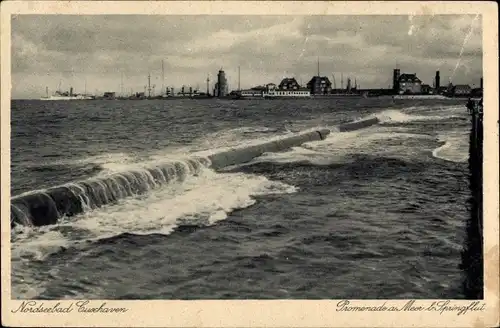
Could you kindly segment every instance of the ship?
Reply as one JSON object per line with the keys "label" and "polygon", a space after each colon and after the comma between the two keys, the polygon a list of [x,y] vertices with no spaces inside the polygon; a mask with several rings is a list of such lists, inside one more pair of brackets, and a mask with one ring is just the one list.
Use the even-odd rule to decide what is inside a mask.
{"label": "ship", "polygon": [[90,100],[95,99],[95,97],[90,95],[73,93],[73,88],[70,88],[70,91],[63,92],[59,91],[57,91],[52,95],[49,96],[48,91],[48,87],[46,90],[46,95],[45,97],[41,97],[40,100],[51,101],[56,101],[77,100]]}

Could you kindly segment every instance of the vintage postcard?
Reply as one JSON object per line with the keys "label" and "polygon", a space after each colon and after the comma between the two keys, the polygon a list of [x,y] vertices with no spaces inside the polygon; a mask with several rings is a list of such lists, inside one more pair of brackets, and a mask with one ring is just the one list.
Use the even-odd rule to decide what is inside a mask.
{"label": "vintage postcard", "polygon": [[7,326],[74,327],[493,327],[499,325],[498,23],[497,6],[494,2],[405,2],[95,1],[6,1],[1,4],[2,324]]}

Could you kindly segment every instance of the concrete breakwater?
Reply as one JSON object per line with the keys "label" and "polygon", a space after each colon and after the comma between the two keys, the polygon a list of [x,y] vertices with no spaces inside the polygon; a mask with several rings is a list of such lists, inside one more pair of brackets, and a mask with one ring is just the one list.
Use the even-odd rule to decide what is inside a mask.
{"label": "concrete breakwater", "polygon": [[331,132],[326,129],[304,133],[256,145],[239,148],[221,152],[205,157],[198,157],[194,156],[186,159],[133,171],[116,173],[105,177],[85,180],[51,188],[45,190],[32,192],[13,197],[11,201],[11,226],[18,224],[32,226],[38,226],[54,224],[61,218],[74,216],[87,210],[95,209],[107,204],[114,203],[123,198],[143,194],[173,181],[182,181],[189,175],[195,175],[204,167],[211,167],[216,170],[228,166],[247,162],[264,153],[282,151],[306,142],[324,139]]}
{"label": "concrete breakwater", "polygon": [[467,299],[483,299],[483,196],[483,125],[483,110],[482,101],[474,101],[468,105],[471,116],[471,125],[469,151],[469,169],[470,173],[469,184],[471,195],[469,199],[470,217],[467,223],[466,230],[466,243],[462,252],[462,262],[461,267],[464,271],[463,292]]}
{"label": "concrete breakwater", "polygon": [[[305,132],[262,143],[222,151],[206,156],[192,156],[186,159],[174,161],[151,167],[146,167],[132,171],[115,173],[104,177],[95,178],[22,194],[11,199],[11,226],[18,224],[30,226],[40,226],[54,224],[62,218],[69,217],[109,204],[115,203],[121,199],[143,194],[169,183],[177,181],[182,181],[188,176],[197,174],[204,168],[209,167],[217,171],[228,166],[245,163],[267,152],[279,152],[312,141],[324,140],[330,133],[330,129],[318,129],[313,131]],[[338,126],[339,132],[345,132],[363,128],[379,123],[377,117],[343,124]]]}
{"label": "concrete breakwater", "polygon": [[345,123],[338,126],[338,131],[341,132],[346,132],[360,129],[368,127],[380,123],[379,118],[375,117],[371,118],[352,122]]}

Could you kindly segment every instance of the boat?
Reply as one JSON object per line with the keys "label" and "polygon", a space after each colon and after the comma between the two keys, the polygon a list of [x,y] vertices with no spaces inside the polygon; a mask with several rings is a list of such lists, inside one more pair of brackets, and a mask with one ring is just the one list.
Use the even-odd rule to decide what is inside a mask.
{"label": "boat", "polygon": [[43,97],[39,99],[42,100],[56,101],[61,100],[91,100],[95,98],[93,96],[83,95],[70,95],[66,93],[60,93],[56,92],[55,94],[48,97]]}
{"label": "boat", "polygon": [[77,100],[90,100],[95,99],[95,97],[90,95],[82,94],[74,94],[73,92],[73,88],[70,88],[70,91],[63,92],[59,91],[57,91],[52,95],[48,96],[48,87],[46,90],[46,95],[45,97],[41,97],[40,100],[51,101],[56,101]]}

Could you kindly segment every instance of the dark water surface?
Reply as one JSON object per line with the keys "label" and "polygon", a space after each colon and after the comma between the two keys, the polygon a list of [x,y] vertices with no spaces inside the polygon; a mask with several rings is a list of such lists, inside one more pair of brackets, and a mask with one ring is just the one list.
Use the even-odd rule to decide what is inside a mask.
{"label": "dark water surface", "polygon": [[[13,297],[52,299],[68,298],[131,299],[306,298],[463,298],[459,265],[468,214],[466,202],[469,195],[467,161],[469,121],[463,103],[454,101],[400,101],[365,99],[272,101],[175,100],[171,101],[91,101],[67,102],[12,101],[11,191],[13,195],[101,175],[128,170],[169,158],[181,158],[195,152],[248,143],[317,127],[331,128],[332,132],[326,140],[306,144],[281,153],[268,153],[247,164],[226,169],[218,173],[206,168],[199,174],[142,195],[40,228],[15,228],[11,235]],[[335,125],[369,116],[378,116],[382,124],[351,132],[335,132]]]}

